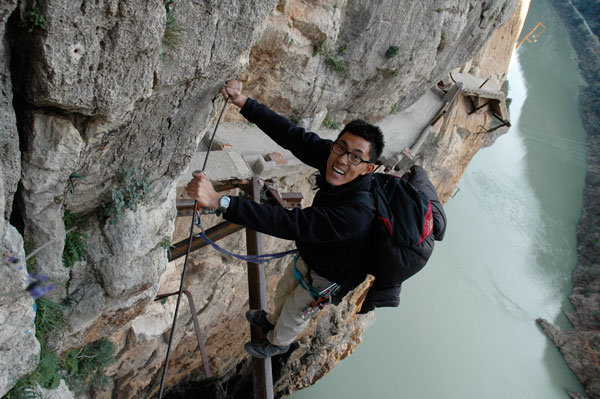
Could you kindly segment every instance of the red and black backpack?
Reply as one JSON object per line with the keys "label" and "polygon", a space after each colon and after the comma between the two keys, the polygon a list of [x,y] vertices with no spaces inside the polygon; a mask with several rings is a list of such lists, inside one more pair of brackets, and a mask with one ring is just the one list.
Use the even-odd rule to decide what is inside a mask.
{"label": "red and black backpack", "polygon": [[376,307],[398,306],[400,301],[399,296],[402,282],[414,275],[424,267],[432,253],[435,240],[442,240],[445,230],[446,216],[436,191],[423,168],[414,165],[403,177],[375,172],[370,192],[361,193],[359,199],[375,209],[378,220],[372,235],[372,252],[367,256],[366,273],[374,275],[376,279],[365,300],[361,312],[366,312]]}

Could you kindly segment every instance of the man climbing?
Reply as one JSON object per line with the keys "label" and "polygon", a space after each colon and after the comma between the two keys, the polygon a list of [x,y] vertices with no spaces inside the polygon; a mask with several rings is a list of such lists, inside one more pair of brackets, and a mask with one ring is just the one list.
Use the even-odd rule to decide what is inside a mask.
{"label": "man climbing", "polygon": [[380,129],[361,120],[355,120],[346,125],[335,141],[328,140],[297,126],[260,103],[242,94],[242,84],[238,81],[228,81],[222,94],[229,97],[247,120],[255,124],[278,144],[289,150],[300,160],[320,171],[319,186],[311,207],[291,210],[259,204],[236,196],[222,196],[214,190],[210,181],[203,173],[194,173],[193,180],[187,185],[187,193],[202,207],[219,209],[226,220],[272,236],[295,241],[299,254],[286,270],[277,287],[274,300],[275,308],[271,315],[261,310],[249,310],[246,316],[250,323],[268,332],[266,340],[249,342],[244,346],[248,353],[259,358],[269,357],[287,352],[291,344],[308,325],[309,319],[302,311],[318,299],[319,294],[336,283],[346,292],[354,288],[365,275],[363,269],[369,255],[369,232],[376,213],[373,208],[357,197],[369,190],[375,165],[383,150],[384,140]]}

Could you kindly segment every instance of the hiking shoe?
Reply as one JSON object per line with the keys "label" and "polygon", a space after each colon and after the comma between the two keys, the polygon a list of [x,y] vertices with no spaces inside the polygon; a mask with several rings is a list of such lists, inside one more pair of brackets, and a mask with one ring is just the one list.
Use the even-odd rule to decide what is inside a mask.
{"label": "hiking shoe", "polygon": [[259,358],[266,358],[285,353],[290,349],[290,345],[282,346],[278,346],[271,343],[265,339],[265,340],[256,341],[252,341],[245,344],[245,349],[248,353],[254,357]]}
{"label": "hiking shoe", "polygon": [[274,325],[270,322],[267,317],[267,313],[263,310],[258,310],[252,309],[247,311],[245,315],[246,319],[250,322],[250,324],[256,327],[261,328],[264,334],[265,334],[269,331],[274,329]]}

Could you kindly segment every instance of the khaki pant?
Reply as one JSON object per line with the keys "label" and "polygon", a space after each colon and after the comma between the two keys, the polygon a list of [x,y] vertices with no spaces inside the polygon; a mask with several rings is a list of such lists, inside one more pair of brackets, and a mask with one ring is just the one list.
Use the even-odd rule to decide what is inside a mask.
{"label": "khaki pant", "polygon": [[[291,344],[304,330],[308,325],[310,319],[302,320],[302,310],[315,301],[308,291],[301,287],[296,280],[294,273],[294,262],[292,261],[288,266],[277,286],[274,299],[275,308],[269,319],[275,326],[274,330],[270,331],[267,336],[268,341],[274,345],[283,346]],[[330,286],[332,283],[311,270],[312,285],[320,291]],[[306,277],[307,267],[303,260],[300,257],[297,262],[297,269]]]}

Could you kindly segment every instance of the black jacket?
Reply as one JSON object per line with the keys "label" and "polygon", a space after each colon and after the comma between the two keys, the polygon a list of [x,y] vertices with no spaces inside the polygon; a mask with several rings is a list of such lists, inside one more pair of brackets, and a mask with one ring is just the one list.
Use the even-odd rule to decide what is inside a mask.
{"label": "black jacket", "polygon": [[[224,218],[234,223],[240,224],[260,232],[281,238],[295,241],[301,256],[309,268],[331,281],[344,285],[346,289],[353,288],[357,281],[347,282],[347,277],[363,267],[369,246],[368,236],[375,213],[370,207],[356,199],[355,193],[368,191],[371,184],[371,174],[362,176],[342,186],[332,187],[322,179],[312,205],[308,208],[287,210],[279,207],[263,205],[238,197],[233,197]],[[249,99],[240,112],[248,120],[254,123],[279,145],[289,150],[302,162],[317,169],[324,177],[327,162],[331,149],[332,140],[321,139],[316,133],[307,132],[253,99]]]}

